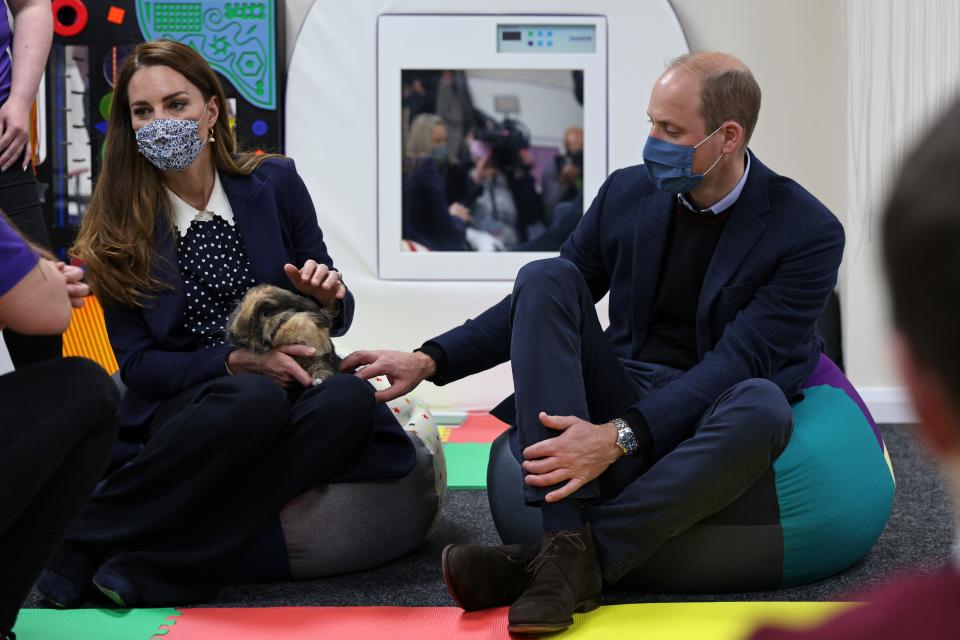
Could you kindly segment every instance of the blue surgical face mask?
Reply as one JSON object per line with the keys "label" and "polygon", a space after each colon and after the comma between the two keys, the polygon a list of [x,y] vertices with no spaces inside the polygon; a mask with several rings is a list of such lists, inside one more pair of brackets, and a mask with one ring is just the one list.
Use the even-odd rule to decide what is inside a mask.
{"label": "blue surgical face mask", "polygon": [[183,171],[193,164],[203,148],[206,141],[198,135],[200,124],[207,112],[199,120],[181,119],[156,119],[136,131],[135,135],[139,152],[156,167],[162,171],[177,172]]}
{"label": "blue surgical face mask", "polygon": [[448,153],[448,148],[444,145],[439,145],[432,148],[431,152],[431,156],[438,164],[442,164],[446,162]]}
{"label": "blue surgical face mask", "polygon": [[643,151],[644,166],[651,180],[658,189],[672,193],[683,193],[691,191],[713,167],[715,167],[723,156],[722,152],[713,164],[703,174],[695,174],[692,170],[693,158],[695,150],[715,134],[722,129],[722,125],[695,146],[683,146],[649,136]]}

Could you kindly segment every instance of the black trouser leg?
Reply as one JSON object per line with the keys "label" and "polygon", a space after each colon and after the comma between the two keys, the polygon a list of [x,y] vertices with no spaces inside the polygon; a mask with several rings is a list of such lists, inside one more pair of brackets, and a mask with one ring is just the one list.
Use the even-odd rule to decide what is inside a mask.
{"label": "black trouser leg", "polygon": [[0,430],[0,565],[3,575],[0,585],[0,630],[12,628],[19,607],[71,521],[89,497],[106,463],[117,430],[117,393],[114,383],[98,365],[82,358],[69,358],[28,366],[0,377],[0,404],[3,408],[3,426]]}

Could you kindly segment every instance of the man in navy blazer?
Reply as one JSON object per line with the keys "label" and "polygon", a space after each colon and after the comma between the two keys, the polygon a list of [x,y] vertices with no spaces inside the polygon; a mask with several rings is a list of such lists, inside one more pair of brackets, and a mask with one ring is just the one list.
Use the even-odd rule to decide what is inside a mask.
{"label": "man in navy blazer", "polygon": [[[814,327],[836,282],[844,241],[842,226],[828,210],[798,184],[771,171],[746,148],[759,114],[760,90],[746,65],[728,54],[700,53],[677,58],[655,84],[647,111],[652,129],[644,151],[645,164],[616,171],[607,180],[557,258],[532,262],[521,269],[510,296],[472,320],[427,342],[416,353],[359,352],[345,359],[345,368],[368,363],[361,376],[388,374],[394,386],[382,397],[399,395],[426,378],[442,385],[511,359],[516,394],[492,412],[515,427],[511,435],[524,472],[525,502],[541,507],[545,531],[540,546],[455,545],[443,550],[443,572],[452,596],[466,610],[510,604],[509,630],[519,633],[555,632],[572,624],[572,612],[598,606],[602,579],[614,584],[671,537],[732,502],[767,470],[789,441],[792,426],[791,401],[798,399],[822,349]],[[610,327],[602,331],[594,304],[609,293]]]}

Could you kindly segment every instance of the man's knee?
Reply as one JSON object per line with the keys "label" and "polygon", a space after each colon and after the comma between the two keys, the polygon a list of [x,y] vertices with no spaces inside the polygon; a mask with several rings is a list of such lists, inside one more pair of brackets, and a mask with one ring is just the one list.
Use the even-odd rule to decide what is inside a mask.
{"label": "man's knee", "polygon": [[793,419],[792,410],[782,390],[770,380],[761,378],[752,378],[739,383],[728,389],[726,401],[733,403],[744,413],[742,421],[758,439],[769,440],[777,452],[785,447],[791,435]]}
{"label": "man's knee", "polygon": [[539,291],[545,286],[551,286],[559,284],[565,284],[582,280],[582,276],[576,266],[572,262],[560,257],[532,261],[523,266],[518,273],[515,283],[515,289],[525,285],[532,285]]}
{"label": "man's knee", "polygon": [[579,304],[580,299],[589,296],[585,280],[575,265],[562,257],[532,261],[522,267],[515,281],[513,292],[513,300],[514,308],[521,303],[528,305],[553,304],[565,307]]}

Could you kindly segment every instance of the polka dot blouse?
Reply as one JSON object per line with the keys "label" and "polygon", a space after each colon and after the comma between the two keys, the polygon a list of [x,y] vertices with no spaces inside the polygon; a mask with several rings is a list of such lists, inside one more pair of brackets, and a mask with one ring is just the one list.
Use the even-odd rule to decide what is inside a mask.
{"label": "polka dot blouse", "polygon": [[239,228],[218,216],[210,216],[210,220],[193,220],[184,236],[178,234],[177,249],[179,268],[184,284],[186,299],[184,327],[188,332],[198,336],[203,346],[219,345],[225,343],[225,328],[227,317],[249,288],[255,284]]}

